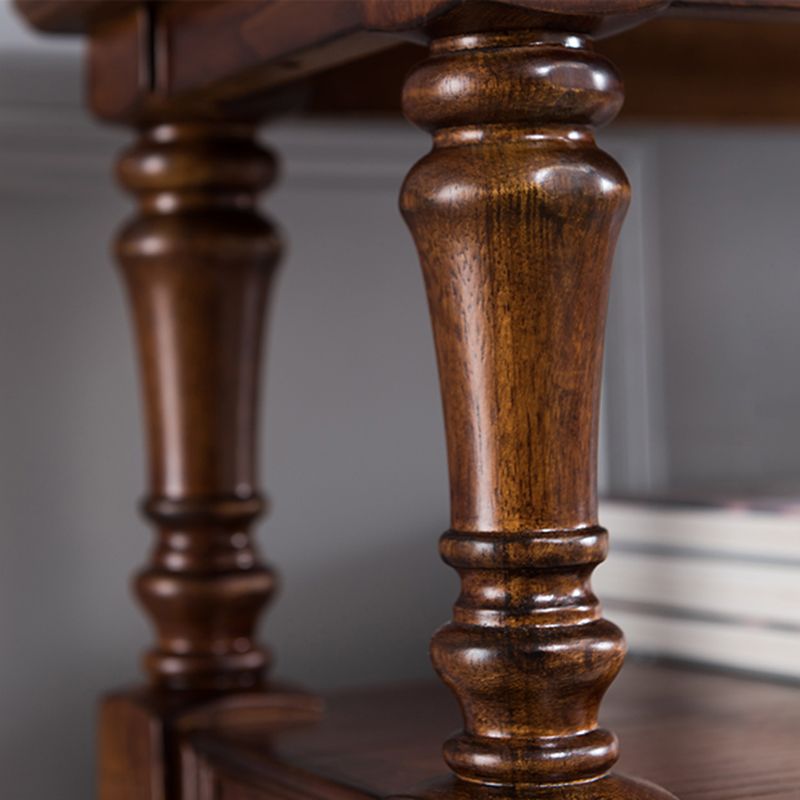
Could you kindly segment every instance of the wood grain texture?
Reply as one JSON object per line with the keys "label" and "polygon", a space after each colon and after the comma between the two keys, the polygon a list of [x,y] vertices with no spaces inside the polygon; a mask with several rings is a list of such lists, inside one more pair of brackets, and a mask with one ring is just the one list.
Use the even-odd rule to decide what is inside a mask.
{"label": "wood grain texture", "polygon": [[419,251],[433,325],[443,400],[450,475],[451,529],[441,540],[441,555],[461,576],[461,591],[450,623],[435,633],[431,646],[433,664],[464,710],[464,730],[446,741],[443,757],[460,781],[429,790],[424,797],[473,797],[479,785],[534,790],[540,798],[668,798],[664,791],[608,774],[618,755],[616,736],[598,725],[599,702],[622,664],[625,644],[620,630],[602,618],[590,584],[591,570],[606,557],[607,533],[597,522],[596,456],[604,326],[612,256],[629,199],[629,186],[621,168],[595,145],[592,130],[614,118],[622,103],[622,86],[615,69],[580,36],[540,30],[501,34],[455,35],[433,41],[430,57],[410,72],[402,99],[407,118],[433,135],[434,150],[413,167],[403,187],[400,204]]}
{"label": "wood grain texture", "polygon": [[150,493],[143,508],[158,530],[158,541],[149,565],[136,581],[136,592],[158,631],[158,644],[146,659],[147,671],[154,684],[183,689],[253,688],[261,684],[270,656],[252,640],[259,612],[273,591],[274,575],[259,559],[249,528],[264,506],[256,478],[256,419],[263,320],[270,279],[281,249],[274,227],[255,210],[256,194],[273,180],[274,159],[254,142],[252,127],[233,123],[189,122],[163,124],[144,131],[138,142],[121,157],[118,170],[123,185],[137,196],[140,210],[120,235],[117,248],[130,298],[137,337],[147,421]]}
{"label": "wood grain texture", "polygon": [[[684,800],[796,800],[800,779],[800,763],[795,755],[800,732],[800,689],[796,687],[688,668],[644,664],[627,662],[602,707],[605,722],[618,731],[622,744],[620,767],[631,774],[644,774],[664,785]],[[224,785],[229,775],[250,788],[249,800],[283,797],[310,797],[357,800],[403,794],[416,785],[428,785],[442,769],[439,742],[460,723],[459,708],[449,692],[433,683],[349,690],[325,696],[327,715],[317,723],[282,729],[233,727],[210,734],[195,733],[184,738],[184,750],[190,750]],[[483,797],[500,800],[504,793],[485,790]]]}

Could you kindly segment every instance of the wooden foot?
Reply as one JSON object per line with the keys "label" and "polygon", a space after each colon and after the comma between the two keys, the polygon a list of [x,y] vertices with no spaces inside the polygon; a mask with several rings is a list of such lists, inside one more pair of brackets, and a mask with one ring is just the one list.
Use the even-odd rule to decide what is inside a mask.
{"label": "wooden foot", "polygon": [[629,199],[629,186],[621,168],[595,145],[592,128],[610,121],[622,105],[622,87],[616,72],[582,37],[551,32],[521,31],[444,37],[433,41],[430,57],[409,74],[404,91],[404,109],[410,120],[434,134],[434,150],[411,170],[400,201],[420,254],[434,329],[445,414],[451,488],[452,528],[441,540],[442,558],[459,572],[463,584],[451,622],[435,634],[431,647],[434,666],[461,703],[465,728],[444,745],[444,759],[459,779],[435,790],[450,797],[489,793],[552,799],[670,797],[662,789],[608,774],[619,754],[615,734],[597,726],[600,700],[622,665],[625,647],[621,631],[603,618],[590,585],[591,572],[606,556],[607,536],[596,517],[596,454],[603,337],[612,255]]}

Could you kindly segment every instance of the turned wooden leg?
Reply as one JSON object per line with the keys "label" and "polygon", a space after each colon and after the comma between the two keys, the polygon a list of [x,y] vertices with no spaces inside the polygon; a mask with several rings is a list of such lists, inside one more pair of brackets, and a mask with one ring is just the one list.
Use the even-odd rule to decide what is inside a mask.
{"label": "turned wooden leg", "polygon": [[101,721],[101,800],[176,800],[180,794],[174,751],[177,731],[228,722],[240,711],[278,718],[317,713],[317,704],[303,695],[274,688],[267,679],[268,652],[253,641],[258,616],[273,590],[274,577],[259,557],[249,529],[264,507],[256,479],[256,424],[262,327],[270,280],[281,249],[274,227],[256,209],[257,194],[273,180],[274,159],[255,142],[253,126],[212,120],[157,124],[142,130],[137,143],[123,155],[117,167],[122,184],[137,197],[140,210],[119,236],[117,248],[130,299],[139,351],[148,437],[150,490],[143,509],[157,529],[157,542],[149,563],[136,579],[136,592],[157,631],[157,642],[144,661],[151,689],[112,696],[104,703]]}
{"label": "turned wooden leg", "polygon": [[608,774],[617,758],[617,737],[597,725],[600,700],[622,665],[625,647],[620,629],[603,619],[589,583],[592,571],[606,556],[607,536],[596,516],[596,451],[604,324],[613,249],[629,200],[629,186],[621,168],[595,145],[592,128],[610,121],[623,103],[622,85],[612,66],[581,37],[533,31],[446,37],[433,41],[430,57],[409,75],[403,95],[407,118],[434,135],[434,149],[413,168],[403,188],[401,204],[421,257],[435,336],[445,415],[451,488],[452,528],[441,540],[442,558],[459,572],[463,586],[451,620],[431,641],[434,666],[462,705],[465,729],[444,744],[444,757],[457,779],[429,789],[424,795],[498,794],[542,798],[667,798],[672,796],[651,784]]}
{"label": "turned wooden leg", "polygon": [[255,143],[251,127],[225,123],[162,124],[143,131],[137,143],[119,160],[118,173],[124,186],[138,197],[140,211],[119,236],[117,249],[132,307],[142,375],[150,461],[150,493],[143,508],[158,530],[157,543],[149,564],[136,581],[136,592],[157,630],[159,640],[146,659],[146,669],[153,684],[178,689],[252,688],[263,682],[269,655],[252,640],[258,615],[273,591],[273,576],[259,558],[249,530],[264,506],[256,484],[255,459],[257,401],[263,318],[271,276],[281,249],[274,227],[255,210],[257,193],[272,181],[273,158]]}

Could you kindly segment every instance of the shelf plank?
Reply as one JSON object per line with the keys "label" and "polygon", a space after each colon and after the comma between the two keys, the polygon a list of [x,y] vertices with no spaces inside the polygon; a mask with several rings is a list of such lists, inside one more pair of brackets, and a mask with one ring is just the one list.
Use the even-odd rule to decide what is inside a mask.
{"label": "shelf plank", "polygon": [[[612,688],[604,708],[604,723],[619,733],[622,744],[621,772],[646,776],[674,792],[682,800],[797,800],[800,772],[795,746],[800,736],[800,687],[680,666],[630,662]],[[440,742],[460,724],[455,702],[439,684],[419,684],[339,692],[328,697],[326,714],[322,722],[279,729],[246,727],[191,734],[184,742],[184,776],[221,789],[220,796],[264,800],[277,797],[309,797],[354,800],[394,795],[446,773],[440,754]]]}

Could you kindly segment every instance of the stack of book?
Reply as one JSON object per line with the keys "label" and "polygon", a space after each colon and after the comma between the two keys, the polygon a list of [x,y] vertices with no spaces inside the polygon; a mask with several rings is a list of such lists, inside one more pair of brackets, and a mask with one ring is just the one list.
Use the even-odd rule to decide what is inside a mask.
{"label": "stack of book", "polygon": [[594,585],[608,616],[625,630],[632,653],[657,655],[800,680],[800,503],[762,500],[755,501],[725,500],[715,503],[644,502],[612,500],[601,501],[601,523],[611,531],[611,555],[595,572]]}

